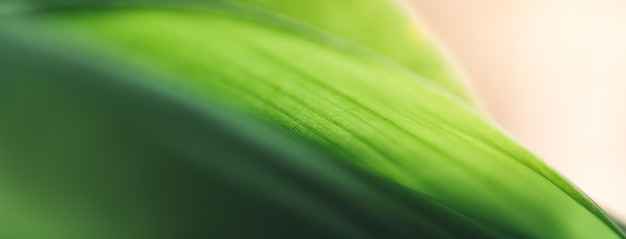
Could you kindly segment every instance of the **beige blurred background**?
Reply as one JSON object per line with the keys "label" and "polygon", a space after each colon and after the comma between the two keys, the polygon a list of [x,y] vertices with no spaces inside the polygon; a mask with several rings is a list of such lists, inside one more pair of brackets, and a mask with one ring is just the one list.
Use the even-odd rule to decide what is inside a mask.
{"label": "beige blurred background", "polygon": [[572,181],[608,211],[622,220],[626,220],[626,192],[622,189],[626,179],[626,91],[626,0],[405,0],[416,9],[467,75],[485,110],[502,126],[529,148]]}

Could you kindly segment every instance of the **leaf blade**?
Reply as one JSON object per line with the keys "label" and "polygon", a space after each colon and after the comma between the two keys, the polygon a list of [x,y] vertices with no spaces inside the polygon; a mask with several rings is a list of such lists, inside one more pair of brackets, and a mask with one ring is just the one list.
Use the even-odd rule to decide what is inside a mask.
{"label": "leaf blade", "polygon": [[[110,31],[89,33],[100,38],[110,40],[118,46],[101,45],[110,50],[123,52],[132,63],[154,65],[166,70],[165,74],[178,74],[190,89],[200,88],[206,91],[195,93],[220,98],[225,102],[238,102],[234,107],[282,125],[294,133],[337,152],[346,158],[360,159],[359,165],[392,178],[405,186],[424,192],[456,207],[473,218],[513,230],[518,226],[479,214],[480,210],[467,210],[472,204],[489,205],[476,197],[464,203],[464,196],[477,192],[462,188],[441,192],[437,191],[451,182],[437,182],[443,177],[421,169],[411,157],[421,156],[419,163],[430,162],[429,169],[438,168],[447,180],[458,180],[461,185],[472,185],[484,195],[489,195],[494,187],[503,190],[525,186],[519,182],[505,182],[506,186],[498,185],[496,178],[513,178],[507,173],[486,172],[484,166],[471,164],[463,153],[446,151],[444,145],[455,145],[461,152],[475,152],[471,159],[487,157],[492,165],[497,160],[499,169],[518,168],[517,163],[525,164],[530,170],[517,169],[516,175],[530,182],[556,198],[569,208],[575,206],[531,175],[538,173],[549,179],[610,227],[620,236],[610,221],[585,197],[528,153],[495,130],[490,125],[454,100],[401,72],[391,69],[375,60],[357,57],[344,52],[335,52],[283,33],[265,29],[253,24],[222,21],[225,25],[208,25],[207,21],[188,19],[184,16],[175,16],[153,29],[141,29],[141,22],[160,22],[159,17],[142,19],[141,12],[136,16],[120,14],[126,22],[122,29],[115,23],[120,16],[103,14],[104,19],[90,18],[76,20],[79,26],[84,21]],[[556,232],[559,222],[575,223],[561,218],[552,222],[548,219],[532,222],[530,218],[540,218],[530,212],[522,212],[527,214],[520,224],[529,222],[522,231],[528,232],[533,228],[544,228],[546,235],[568,237],[557,233],[566,233],[571,229],[562,228],[563,232]],[[491,200],[492,204],[499,207],[500,216],[519,220],[520,215],[513,216],[516,210],[507,206],[503,201]],[[510,200],[539,202],[542,195],[523,195],[523,190],[515,189],[516,194],[505,197]],[[260,68],[241,73],[242,69],[250,70],[239,59],[247,59],[251,62],[268,62],[269,73]],[[194,45],[174,54],[163,48],[168,41]],[[291,60],[304,55],[330,62],[306,61],[306,65],[293,65]],[[540,209],[536,212],[547,217],[560,217],[549,213],[552,209],[530,203]],[[445,161],[453,159],[458,161],[456,166],[436,167],[438,159]],[[245,80],[252,77],[266,81],[249,87]],[[278,100],[262,101],[264,97],[275,93],[283,97]],[[342,82],[328,82],[333,75],[347,78]],[[152,34],[163,31],[177,33],[171,37]],[[368,107],[342,108],[341,105],[355,106],[355,102],[364,104]],[[321,101],[333,99],[320,105],[310,105],[306,101]],[[211,68],[203,57],[215,57],[209,62],[220,67]],[[201,28],[209,28],[214,32],[199,34]],[[486,175],[493,179],[481,181],[475,178]],[[583,238],[591,232],[578,231],[577,235]],[[282,80],[270,81],[273,74],[279,75]],[[248,48],[238,49],[229,45],[235,43]],[[298,89],[294,94],[288,90],[276,91],[281,88]],[[405,159],[394,166],[394,158]],[[384,84],[379,83],[379,79],[390,79]],[[311,69],[323,69],[330,72],[318,72]],[[211,39],[218,32],[220,39]],[[470,124],[462,130],[457,126]],[[142,39],[150,39],[155,42],[143,42]],[[200,52],[203,58],[193,57]],[[347,118],[352,125],[344,125]],[[250,95],[261,92],[261,97]],[[396,135],[402,135],[401,140],[395,139]],[[416,170],[420,173],[415,183]],[[465,180],[450,178],[455,175]],[[226,83],[214,79],[227,79]],[[293,116],[284,112],[297,112]],[[368,69],[367,74],[358,71]],[[481,186],[486,181],[489,187]],[[469,184],[463,180],[475,181]]]}

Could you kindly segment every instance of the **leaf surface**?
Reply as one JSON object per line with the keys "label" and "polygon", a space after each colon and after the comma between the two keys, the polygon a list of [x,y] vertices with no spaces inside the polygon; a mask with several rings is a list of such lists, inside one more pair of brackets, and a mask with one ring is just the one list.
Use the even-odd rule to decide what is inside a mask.
{"label": "leaf surface", "polygon": [[[207,102],[213,102],[276,126],[358,167],[377,179],[389,181],[405,190],[423,195],[481,228],[488,228],[489,234],[501,238],[623,238],[618,229],[591,201],[570,184],[464,104],[439,87],[379,57],[363,53],[357,45],[350,47],[348,41],[338,45],[329,43],[342,41],[340,36],[319,37],[306,25],[278,19],[263,11],[229,4],[216,4],[192,10],[185,8],[115,6],[103,7],[65,7],[28,14],[24,17],[6,18],[6,31],[28,39],[49,39],[61,48],[79,52],[85,60],[96,62],[103,69],[114,69],[118,64],[159,76],[164,79],[143,79],[148,84],[165,84]],[[105,56],[109,61],[95,61]],[[266,21],[258,20],[265,15]]]}

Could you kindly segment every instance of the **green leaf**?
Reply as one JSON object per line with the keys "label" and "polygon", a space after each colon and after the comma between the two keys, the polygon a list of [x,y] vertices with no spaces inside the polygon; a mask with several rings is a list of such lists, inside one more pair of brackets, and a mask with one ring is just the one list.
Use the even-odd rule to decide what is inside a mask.
{"label": "green leaf", "polygon": [[3,77],[0,83],[0,107],[6,112],[0,120],[0,237],[30,239],[109,238],[293,238],[296,234],[300,238],[412,238],[416,236],[432,238],[496,238],[492,231],[433,201],[430,197],[411,191],[364,171],[318,149],[252,120],[172,89],[142,83],[144,79],[160,78],[149,74],[116,70],[103,71],[97,67],[47,49],[19,42],[13,38],[0,35],[0,61]]}
{"label": "green leaf", "polygon": [[[451,238],[484,237],[507,238],[624,238],[618,228],[583,194],[447,91],[405,69],[342,38],[350,36],[337,31],[332,35],[293,21],[276,18],[275,14],[235,4],[203,4],[199,7],[143,7],[123,4],[105,7],[95,3],[91,8],[89,4],[69,5],[27,13],[5,16],[1,30],[19,38],[73,52],[82,60],[96,65],[102,72],[119,71],[119,65],[131,72],[149,72],[160,77],[140,77],[142,84],[175,89],[183,95],[197,99],[199,108],[209,108],[216,104],[278,127],[333,155],[333,163],[346,163],[374,180],[386,182],[380,190],[395,188],[408,195],[388,194],[390,200],[413,202],[411,206],[397,211],[412,211],[421,216],[402,225],[418,228],[417,232],[388,229],[390,237],[415,236],[420,232],[441,237],[447,232]],[[366,231],[370,225],[382,226],[386,220],[376,220],[373,213],[365,216],[371,223],[353,230],[341,223],[327,223],[345,230],[328,229],[332,232],[343,232],[340,237],[363,237],[386,238],[383,233]],[[449,225],[468,229],[472,234],[465,236],[454,228],[437,231],[444,223],[437,221],[431,226],[424,221],[436,216],[460,220]],[[309,192],[304,198],[310,200],[324,198],[329,194]],[[337,206],[327,211],[356,220]],[[352,185],[337,186],[338,191],[352,191]],[[395,213],[396,206],[389,206],[380,212]],[[184,148],[172,148],[173,152],[184,154]],[[433,207],[434,213],[420,214]],[[311,174],[324,175],[324,169]],[[272,145],[281,147],[282,140]],[[172,133],[164,131],[162,138]],[[322,161],[314,157],[311,162]],[[360,183],[370,182],[359,178]],[[160,132],[152,129],[144,132]]]}
{"label": "green leaf", "polygon": [[407,8],[398,4],[394,1],[384,0],[338,0],[329,5],[329,1],[296,1],[274,0],[233,0],[262,7],[271,11],[283,14],[350,40],[374,50],[394,60],[420,75],[437,83],[456,95],[468,100],[469,94],[459,77],[446,61],[440,51],[424,30],[423,26],[419,26],[416,17],[411,15]]}
{"label": "green leaf", "polygon": [[[239,5],[240,9],[260,7],[271,10],[271,17],[266,14],[257,20],[267,20],[274,18],[283,21],[297,20],[364,46],[360,51],[364,52],[372,51],[370,55],[380,54],[376,57],[389,58],[388,64],[396,64],[407,69],[444,88],[454,95],[466,101],[471,101],[469,93],[460,77],[447,61],[436,44],[425,34],[424,27],[419,25],[415,16],[394,1],[384,0],[334,0],[331,5],[326,1],[250,0],[135,0],[131,1],[121,0],[23,0],[21,1],[8,1],[18,8],[48,8],[52,6],[71,6],[95,4],[109,6],[127,5],[134,6],[161,6],[192,9],[204,8],[208,5]],[[299,28],[293,29],[307,35],[324,35],[319,32],[309,31]],[[342,45],[342,40],[330,43]]]}

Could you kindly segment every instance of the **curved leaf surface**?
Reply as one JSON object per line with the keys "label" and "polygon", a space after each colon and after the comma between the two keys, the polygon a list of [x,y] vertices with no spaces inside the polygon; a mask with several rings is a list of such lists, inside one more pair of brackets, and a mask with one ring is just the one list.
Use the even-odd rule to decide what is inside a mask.
{"label": "curved leaf surface", "polygon": [[3,77],[0,81],[0,149],[0,237],[29,239],[192,238],[412,238],[498,238],[494,232],[437,203],[427,196],[409,190],[348,164],[318,149],[252,120],[167,87],[145,83],[145,79],[160,78],[149,74],[116,70],[104,70],[57,52],[18,42],[10,37],[0,35],[0,61]]}
{"label": "curved leaf surface", "polygon": [[[149,71],[168,79],[164,81],[190,94],[220,104],[274,124],[378,176],[394,182],[399,186],[420,193],[499,235],[515,238],[622,238],[620,231],[593,203],[567,182],[472,111],[444,92],[409,73],[375,57],[370,57],[350,48],[335,46],[303,32],[315,31],[305,26],[286,22],[266,21],[250,21],[250,10],[231,5],[214,5],[200,11],[160,8],[117,7],[103,8],[59,8],[5,21],[8,30],[29,39],[57,39],[63,49],[81,50],[86,61],[94,55],[103,56],[130,67]],[[255,20],[264,12],[254,13]],[[154,78],[147,82],[160,82]],[[101,67],[112,68],[103,63]]]}

